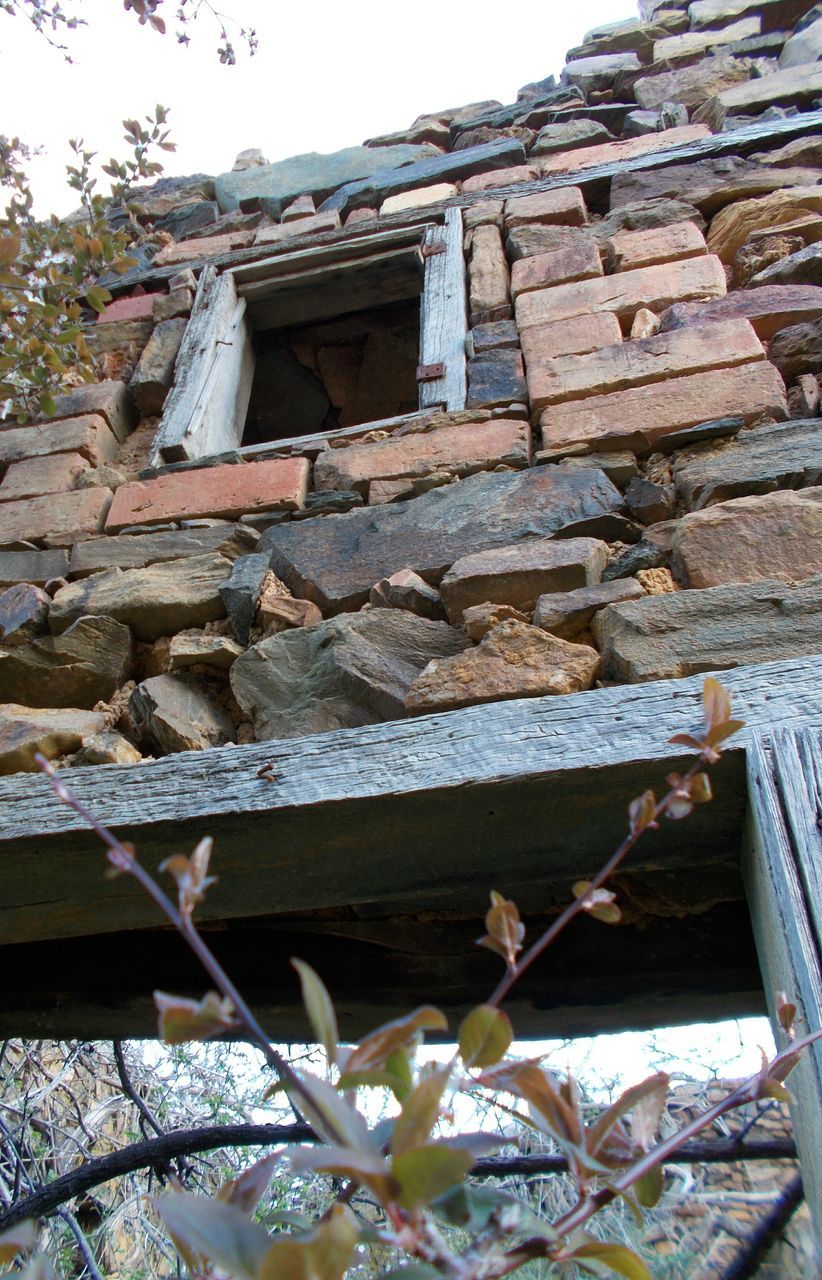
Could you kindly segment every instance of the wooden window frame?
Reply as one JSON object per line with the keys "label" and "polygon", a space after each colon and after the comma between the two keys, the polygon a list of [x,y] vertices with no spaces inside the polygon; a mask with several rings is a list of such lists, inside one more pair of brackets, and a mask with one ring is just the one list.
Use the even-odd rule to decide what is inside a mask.
{"label": "wooden window frame", "polygon": [[[227,453],[259,454],[260,446],[242,446],[242,436],[254,373],[252,309],[284,295],[277,313],[288,314],[289,292],[322,286],[324,277],[339,279],[368,267],[390,271],[394,263],[407,264],[412,254],[422,262],[419,365],[419,412],[441,407],[453,412],[465,408],[467,388],[466,367],[467,310],[461,209],[452,207],[445,210],[441,221],[417,222],[275,257],[219,274],[214,266],[206,266],[201,273],[195,300],[177,360],[174,384],[168,396],[149,461],[157,469],[169,463],[201,461]],[[318,447],[341,432],[329,431],[312,436]],[[291,442],[275,441],[263,448],[280,450]],[[358,424],[357,434],[382,424]]]}

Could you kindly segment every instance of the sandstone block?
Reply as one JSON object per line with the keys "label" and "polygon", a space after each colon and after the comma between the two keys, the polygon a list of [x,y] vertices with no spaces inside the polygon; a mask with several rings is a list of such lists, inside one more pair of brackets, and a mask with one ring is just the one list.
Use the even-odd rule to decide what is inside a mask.
{"label": "sandstone block", "polygon": [[383,440],[372,443],[325,451],[316,460],[314,474],[315,483],[319,488],[365,491],[370,481],[410,478],[445,469],[462,475],[500,464],[521,467],[528,466],[530,454],[529,431],[526,423],[501,418],[475,423],[465,423]]}
{"label": "sandstone block", "polygon": [[[103,418],[118,441],[123,443],[136,425],[138,415],[128,387],[121,381],[110,380],[97,383],[85,384],[55,396],[55,413],[50,416],[51,420],[80,417],[89,414],[96,414]],[[151,298],[164,295],[144,295]]]}
{"label": "sandstone block", "polygon": [[611,184],[610,201],[611,210],[643,200],[675,198],[686,192],[690,204],[695,207],[707,218],[712,218],[728,205],[748,199],[763,197],[782,189],[813,186],[818,178],[815,169],[809,166],[782,168],[764,162],[764,156],[755,161],[738,156],[705,157],[697,162],[665,166],[655,169],[624,171],[614,176]]}
{"label": "sandstone block", "polygon": [[780,285],[822,285],[822,241],[810,245],[790,254],[760,271],[751,278],[751,286]]}
{"label": "sandstone block", "polygon": [[763,228],[772,229],[782,223],[787,223],[806,211],[822,213],[822,186],[807,186],[786,188],[755,199],[745,200],[726,206],[712,220],[707,238],[709,252],[716,255],[724,262],[732,264],[737,253],[753,232]]}
{"label": "sandstone block", "polygon": [[656,383],[549,407],[542,413],[541,422],[543,445],[548,448],[613,439],[629,440],[635,435],[653,444],[669,432],[732,415],[741,415],[748,424],[763,414],[780,421],[788,416],[784,384],[776,369],[767,361],[760,361],[730,369],[714,370],[671,379],[662,392]]}
{"label": "sandstone block", "polygon": [[462,190],[465,194],[478,192],[521,183],[525,183],[533,179],[536,175],[535,166],[523,164],[481,173],[467,178],[462,182]]}
{"label": "sandstone block", "polygon": [[268,570],[268,556],[264,553],[257,552],[239,557],[232,563],[230,575],[219,585],[219,592],[236,637],[243,645],[247,644]]}
{"label": "sandstone block", "polygon": [[258,739],[288,738],[335,729],[351,727],[404,717],[404,698],[412,682],[433,658],[454,655],[465,647],[468,641],[444,622],[430,621],[400,610],[378,608],[325,621],[316,627],[286,631],[252,646],[231,668],[231,684],[235,698],[254,727]]}
{"label": "sandstone block", "polygon": [[574,355],[528,363],[528,383],[532,410],[602,394],[612,394],[631,387],[636,387],[710,369],[727,368],[765,359],[765,353],[750,324],[745,320],[734,320],[723,323],[658,334],[605,348],[585,355]]}
{"label": "sandstone block", "polygon": [[152,319],[155,299],[164,295],[157,293],[146,293],[141,295],[119,298],[108,304],[101,313],[97,315],[96,323],[100,324],[126,320]]}
{"label": "sandstone block", "polygon": [[769,357],[787,381],[806,374],[812,374],[817,370],[822,368],[822,306],[818,318],[803,324],[792,324],[780,329],[776,334],[769,348]]}
{"label": "sandstone block", "polygon": [[640,156],[665,150],[681,145],[693,144],[711,135],[708,125],[692,124],[630,139],[581,148],[540,158],[537,162],[540,175],[544,177],[566,172],[572,174],[580,170],[632,160]]}
{"label": "sandstone block", "polygon": [[723,297],[726,291],[725,275],[718,257],[710,255],[620,273],[616,275],[543,289],[520,295],[516,301],[516,317],[520,331],[532,325],[561,320],[591,312],[609,311],[617,315],[625,331],[629,331],[637,310],[642,307],[657,311],[677,301]]}
{"label": "sandstone block", "polygon": [[457,196],[458,192],[457,186],[452,183],[439,183],[426,187],[422,187],[389,197],[383,201],[379,211],[380,215],[384,216],[427,205],[447,200]]}
{"label": "sandstone block", "polygon": [[526,257],[514,263],[511,272],[511,293],[514,298],[525,292],[577,280],[583,280],[603,275],[603,269],[598,248],[592,238],[568,248]]}
{"label": "sandstone block", "polygon": [[515,349],[519,347],[518,332],[514,320],[504,320],[472,327],[470,335],[471,347],[473,354],[484,354],[493,350],[506,349]]}
{"label": "sandstone block", "polygon": [[777,30],[792,26],[808,9],[807,0],[696,0],[688,6],[691,29],[700,30],[722,26],[732,20],[752,14],[760,16],[763,31]]}
{"label": "sandstone block", "polygon": [[690,108],[696,107],[725,90],[750,80],[752,72],[749,60],[728,55],[719,55],[701,60],[695,65],[669,70],[662,70],[654,74],[641,76],[635,80],[633,88],[634,96],[640,107],[648,109],[660,108],[664,102],[673,101]]}
{"label": "sandstone block", "polygon": [[401,568],[411,568],[435,586],[449,567],[462,556],[536,536],[545,536],[592,522],[622,509],[622,496],[600,470],[550,466],[515,472],[476,475],[424,494],[407,503],[398,503],[310,521],[291,522],[265,530],[259,548],[271,552],[271,567],[296,595],[313,600],[324,611],[335,613],[356,608],[367,601],[371,585]]}
{"label": "sandstone block", "polygon": [[593,120],[583,119],[566,122],[551,123],[543,127],[530,150],[531,156],[544,156],[559,152],[595,145],[614,140],[613,135],[605,126]]}
{"label": "sandstone block", "polygon": [[456,561],[442,579],[440,590],[449,620],[456,626],[460,623],[466,608],[486,602],[509,605],[527,612],[533,609],[539,596],[549,591],[566,591],[598,582],[608,558],[607,544],[594,538],[571,538],[556,540],[549,538],[531,538],[511,546],[499,547],[469,555]]}
{"label": "sandstone block", "polygon": [[71,490],[79,476],[89,467],[89,461],[77,453],[62,453],[34,459],[24,459],[10,465],[0,485],[0,502]]}
{"label": "sandstone block", "polygon": [[105,615],[130,627],[138,640],[151,641],[187,628],[198,627],[226,616],[218,588],[228,575],[231,565],[225,557],[212,553],[186,559],[155,564],[139,569],[126,570],[112,569],[88,577],[61,588],[53,598],[49,620],[52,632],[59,635],[83,615]]}
{"label": "sandstone block", "polygon": [[[108,537],[103,536],[77,543],[72,549],[70,567],[72,577],[79,578],[111,568],[129,569],[140,568],[153,563],[217,552],[231,561],[254,550],[260,535],[248,526],[216,523],[213,527],[173,530]],[[50,577],[65,576],[65,572],[49,574]]]}
{"label": "sandstone block", "polygon": [[229,636],[217,633],[208,633],[194,628],[180,632],[172,637],[169,646],[169,666],[172,671],[181,670],[189,667],[203,665],[220,670],[227,670],[244,651],[243,646]]}
{"label": "sandstone block", "polygon": [[84,740],[83,746],[74,759],[74,765],[111,764],[126,765],[140,762],[143,758],[141,752],[119,732],[110,731],[95,734]]}
{"label": "sandstone block", "polygon": [[161,674],[145,680],[136,686],[129,700],[129,712],[139,731],[163,753],[205,749],[209,747],[222,745],[233,738],[233,724],[226,712],[204,686],[194,679],[166,674]]}
{"label": "sandstone block", "polygon": [[777,578],[787,581],[794,581],[822,573],[822,486],[797,491],[779,491],[765,495],[736,498],[684,516],[675,530],[673,547],[675,559],[692,587],[707,587]]}
{"label": "sandstone block", "polygon": [[624,52],[587,57],[573,60],[566,63],[562,71],[561,78],[562,83],[575,85],[585,93],[608,89],[620,71],[639,69],[640,63],[634,50]]}
{"label": "sandstone block", "polygon": [[513,620],[529,623],[529,616],[510,605],[486,602],[476,605],[470,606],[464,611],[462,622],[463,629],[471,640],[478,643],[489,631],[504,621]]}
{"label": "sandstone block", "polygon": [[581,188],[570,186],[539,193],[534,195],[511,198],[505,202],[504,221],[506,233],[515,228],[534,223],[548,225],[583,226],[587,221],[587,211]]}
{"label": "sandstone block", "polygon": [[495,408],[506,409],[513,404],[523,404],[528,397],[521,350],[502,349],[475,356],[468,361],[468,389],[465,408]]}
{"label": "sandstone block", "polygon": [[71,418],[63,421],[0,429],[0,463],[9,464],[27,458],[42,457],[62,453],[78,453],[96,466],[112,460],[118,451],[118,441],[101,416],[95,414]]}
{"label": "sandstone block", "polygon": [[704,255],[707,251],[706,242],[699,228],[690,220],[660,228],[653,228],[637,231],[622,231],[607,242],[607,258],[609,270],[613,272],[622,272],[662,263]]}
{"label": "sandstone block", "polygon": [[53,546],[67,545],[81,538],[100,532],[112,499],[111,491],[105,488],[97,488],[0,503],[0,542],[6,543],[18,540],[46,540]]}
{"label": "sandstone block", "polygon": [[263,594],[258,607],[257,624],[264,628],[263,639],[293,627],[312,627],[322,622],[322,614],[316,605],[309,601],[285,596],[274,598],[266,601]]}
{"label": "sandstone block", "polygon": [[786,68],[722,90],[701,109],[706,112],[710,111],[710,118],[714,123],[723,121],[726,114],[736,115],[761,112],[773,106],[808,108],[822,93],[822,67],[818,62],[807,65]]}
{"label": "sandstone block", "polygon": [[[822,317],[822,287],[810,285],[767,285],[734,291],[723,298],[703,303],[676,303],[661,318],[663,331],[737,317],[748,319],[759,337],[766,341],[789,326],[799,327],[803,321],[814,321]],[[776,364],[780,363],[769,348],[769,356]]]}
{"label": "sandstone block", "polygon": [[369,601],[373,607],[394,608],[403,609],[431,620],[445,620],[445,612],[440,592],[411,570],[400,570],[388,577],[382,579],[370,590]]}
{"label": "sandstone block", "polygon": [[6,643],[0,644],[0,698],[6,700],[15,697],[24,698],[27,706],[69,707],[92,706],[99,701],[108,699],[128,678],[133,660],[133,643],[129,629],[111,617],[79,617],[62,635],[33,637],[28,644],[10,646]]}
{"label": "sandstone block", "polygon": [[337,231],[341,226],[340,213],[336,210],[317,213],[313,216],[305,217],[297,221],[287,221],[283,224],[263,226],[257,231],[253,241],[254,245],[273,244],[280,243],[299,236]]}
{"label": "sandstone block", "polygon": [[33,771],[38,769],[33,757],[39,752],[47,759],[52,760],[78,750],[88,738],[106,729],[105,715],[79,709],[35,709],[13,703],[0,705],[0,775],[7,775],[22,771]]}
{"label": "sandstone block", "polygon": [[653,44],[653,62],[669,59],[687,58],[705,54],[712,48],[760,35],[761,19],[756,16],[743,18],[718,30],[691,31],[661,38]]}
{"label": "sandstone block", "polygon": [[572,644],[526,623],[510,620],[501,623],[486,634],[479,645],[456,657],[432,662],[414,682],[406,698],[408,714],[423,714],[513,698],[553,695],[577,692],[591,687],[599,666],[599,654],[589,646]]}
{"label": "sandstone block", "polygon": [[620,343],[622,339],[622,333],[617,316],[608,311],[593,314],[576,316],[565,320],[532,326],[521,333],[521,347],[527,368],[542,362],[564,356],[581,355]]}
{"label": "sandstone block", "polygon": [[470,234],[471,245],[469,263],[469,299],[470,321],[472,325],[508,319],[512,313],[509,284],[509,270],[499,229],[495,225],[486,224],[477,227]]}
{"label": "sandstone block", "polygon": [[107,533],[116,533],[127,526],[211,516],[231,519],[256,511],[276,511],[299,509],[303,505],[308,484],[309,464],[305,458],[284,458],[237,464],[226,464],[197,470],[195,479],[190,471],[166,473],[151,480],[128,483],[118,489],[106,526]]}
{"label": "sandstone block", "polygon": [[584,252],[590,240],[596,239],[594,226],[589,228],[537,223],[527,223],[520,226],[512,227],[506,234],[506,252],[512,262],[535,255],[558,252]]}
{"label": "sandstone block", "polygon": [[184,263],[201,259],[217,257],[235,250],[248,247],[254,243],[255,231],[237,231],[218,236],[206,237],[167,245],[155,256],[153,266],[163,266],[179,263]]}
{"label": "sandstone block", "polygon": [[587,586],[564,592],[554,592],[540,596],[536,603],[533,618],[533,625],[564,639],[573,639],[589,628],[595,614],[608,605],[644,597],[645,593],[640,583],[633,578],[622,578]]}
{"label": "sandstone block", "polygon": [[53,579],[67,576],[69,571],[69,561],[67,552],[61,548],[46,550],[25,550],[0,552],[0,589],[19,583],[34,584],[41,586]]}
{"label": "sandstone block", "polygon": [[11,645],[15,646],[24,645],[34,638],[46,632],[50,598],[41,588],[29,583],[18,583],[0,593],[0,641],[7,646]]}
{"label": "sandstone block", "polygon": [[[642,230],[673,225],[685,221],[691,221],[702,231],[705,226],[705,219],[696,207],[682,199],[654,198],[631,201],[611,208],[611,212],[600,222],[592,225],[590,231],[603,251],[609,239],[623,230]],[[612,181],[612,192],[618,179],[616,175]],[[676,169],[682,168],[677,164]]]}
{"label": "sandstone block", "polygon": [[818,418],[791,421],[748,431],[718,449],[696,449],[678,454],[674,466],[674,475],[677,491],[691,509],[698,509],[739,496],[765,493],[778,488],[796,488],[822,484],[822,431]]}
{"label": "sandstone block", "polygon": [[184,317],[163,321],[156,326],[143,352],[130,384],[135,403],[143,416],[160,414],[172,384],[177,356],[187,322]]}
{"label": "sandstone block", "polygon": [[636,683],[649,680],[678,678],[762,662],[784,660],[818,652],[822,612],[822,577],[816,576],[794,584],[773,579],[742,585],[730,585],[651,596],[606,608],[594,619],[594,631],[602,653],[604,678]]}

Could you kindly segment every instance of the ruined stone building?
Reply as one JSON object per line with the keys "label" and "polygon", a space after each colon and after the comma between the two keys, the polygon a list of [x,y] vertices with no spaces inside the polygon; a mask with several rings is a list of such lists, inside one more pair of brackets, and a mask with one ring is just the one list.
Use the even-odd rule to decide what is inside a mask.
{"label": "ruined stone building", "polygon": [[[116,297],[88,330],[100,381],[65,391],[51,419],[0,429],[0,813],[0,956],[14,979],[0,994],[3,1033],[94,1036],[151,1032],[153,987],[201,988],[201,976],[131,883],[104,879],[98,846],[77,815],[58,807],[33,762],[36,749],[59,762],[79,796],[151,863],[211,833],[220,882],[202,909],[209,938],[275,1036],[303,1035],[289,954],[305,955],[333,985],[347,1035],[432,995],[455,1016],[488,990],[496,959],[473,946],[492,887],[516,899],[532,927],[550,918],[622,838],[627,802],[688,757],[670,735],[700,728],[703,673],[719,671],[745,726],[714,773],[714,803],[646,838],[616,882],[624,920],[613,932],[585,919],[516,990],[511,1012],[520,1034],[558,1034],[758,1012],[786,989],[809,1027],[820,1023],[820,730],[822,726],[822,7],[803,0],[641,0],[639,16],[587,33],[560,76],[524,86],[513,103],[483,102],[422,115],[403,133],[271,164],[246,151],[229,174],[163,180],[141,193],[140,265],[110,285]],[[803,1142],[822,1124],[822,1053],[798,1070]],[[813,1143],[806,1153],[806,1193],[822,1205],[822,1163]]]}

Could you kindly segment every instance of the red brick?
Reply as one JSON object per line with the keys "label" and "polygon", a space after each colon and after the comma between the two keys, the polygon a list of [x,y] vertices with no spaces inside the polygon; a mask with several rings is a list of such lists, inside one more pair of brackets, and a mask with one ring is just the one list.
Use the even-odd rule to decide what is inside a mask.
{"label": "red brick", "polygon": [[561,152],[546,157],[534,158],[540,176],[547,176],[615,163],[684,144],[691,144],[712,135],[708,125],[696,125],[684,126],[639,137]]}
{"label": "red brick", "polygon": [[465,179],[462,184],[462,191],[466,193],[477,192],[485,190],[529,181],[536,176],[536,170],[533,165],[519,165],[480,174]]}
{"label": "red brick", "polygon": [[581,226],[587,223],[587,211],[581,188],[570,186],[558,189],[510,199],[505,202],[505,214],[504,219],[506,233],[510,228],[537,223],[543,225],[564,225]]}
{"label": "red brick", "polygon": [[511,271],[511,295],[515,298],[525,292],[569,282],[589,279],[604,275],[597,244],[592,240],[577,243],[567,248],[546,253],[529,256],[514,262]]}
{"label": "red brick", "polygon": [[783,421],[788,415],[784,384],[777,370],[766,360],[730,369],[719,369],[688,376],[668,379],[664,385],[656,383],[552,406],[544,411],[540,420],[544,447],[552,449],[583,443],[590,444],[608,439],[629,438],[635,433],[652,442],[672,431],[731,415],[743,416],[747,424],[764,413]]}
{"label": "red brick", "polygon": [[318,489],[357,489],[363,492],[370,481],[395,480],[424,476],[438,470],[447,470],[463,474],[502,464],[526,467],[530,459],[528,426],[524,422],[499,418],[483,422],[458,424],[372,443],[325,451],[315,462],[315,484]]}
{"label": "red brick", "polygon": [[107,305],[102,313],[97,315],[97,324],[126,320],[152,319],[155,299],[165,295],[157,292],[128,297],[120,298]]}
{"label": "red brick", "polygon": [[548,406],[618,391],[712,369],[727,368],[765,359],[765,352],[749,323],[743,319],[710,326],[699,326],[623,343],[584,355],[571,355],[550,360],[532,361],[527,372],[531,409],[538,410]]}
{"label": "red brick", "polygon": [[517,299],[515,308],[518,327],[521,331],[531,325],[565,319],[591,312],[609,311],[617,315],[625,331],[629,332],[635,314],[642,306],[657,311],[678,301],[723,297],[726,292],[725,270],[717,257],[710,255],[704,257],[648,267],[604,277],[525,293]]}
{"label": "red brick", "polygon": [[164,474],[148,481],[127,483],[118,489],[106,524],[106,532],[115,533],[127,526],[201,517],[234,518],[246,513],[298,509],[303,506],[308,482],[309,464],[305,458],[286,458],[238,464],[228,464]]}
{"label": "red brick", "polygon": [[89,461],[77,453],[72,452],[52,455],[43,458],[25,459],[10,465],[0,485],[0,502],[72,490],[77,477],[89,467]]}
{"label": "red brick", "polygon": [[707,254],[707,246],[701,231],[693,222],[685,221],[662,227],[619,232],[607,243],[607,260],[610,272],[622,272],[643,267]]}
{"label": "red brick", "polygon": [[153,266],[159,266],[184,262],[219,256],[226,253],[252,245],[256,233],[252,230],[229,233],[219,236],[201,238],[167,245],[157,254],[153,261]]}
{"label": "red brick", "polygon": [[523,330],[519,336],[526,367],[538,361],[574,354],[584,354],[622,342],[622,334],[617,317],[608,311],[594,314],[577,316],[565,320],[533,326]]}
{"label": "red brick", "polygon": [[0,504],[0,542],[46,539],[51,545],[65,545],[102,531],[104,520],[112,499],[112,492],[106,488],[92,488],[60,494],[55,494]]}
{"label": "red brick", "polygon": [[339,230],[341,224],[339,211],[334,210],[299,219],[295,221],[261,228],[256,234],[254,244],[261,244],[275,243],[299,236],[327,231]]}
{"label": "red brick", "polygon": [[111,461],[118,452],[118,440],[109,428],[103,417],[97,414],[85,414],[58,421],[0,430],[0,462],[8,464],[24,458],[37,457],[69,452],[79,453],[95,465]]}

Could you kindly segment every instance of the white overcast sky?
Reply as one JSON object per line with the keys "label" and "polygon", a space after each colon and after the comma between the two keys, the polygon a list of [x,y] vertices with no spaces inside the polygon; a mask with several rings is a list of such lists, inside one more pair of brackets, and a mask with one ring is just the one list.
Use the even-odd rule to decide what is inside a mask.
{"label": "white overcast sky", "polygon": [[[126,153],[119,122],[126,116],[144,116],[158,101],[170,108],[170,124],[178,153],[164,157],[167,174],[217,173],[230,169],[239,150],[258,146],[271,161],[308,151],[329,152],[362,142],[366,137],[406,128],[417,115],[482,99],[513,100],[520,85],[560,72],[567,48],[577,45],[590,27],[637,15],[636,0],[472,0],[448,0],[436,7],[387,0],[361,0],[355,5],[327,0],[222,0],[222,9],[257,28],[261,50],[251,61],[241,51],[235,68],[220,66],[216,53],[218,32],[205,16],[197,22],[189,49],[138,24],[118,0],[69,0],[90,25],[68,34],[75,65],[69,66],[21,19],[0,13],[0,132],[44,148],[44,156],[30,165],[39,214],[66,213],[78,203],[64,182],[68,137],[80,136],[102,159]],[[170,26],[176,0],[167,0]]]}

